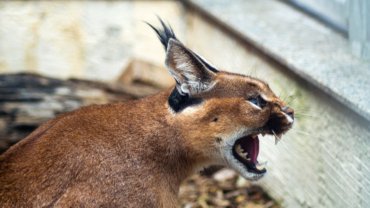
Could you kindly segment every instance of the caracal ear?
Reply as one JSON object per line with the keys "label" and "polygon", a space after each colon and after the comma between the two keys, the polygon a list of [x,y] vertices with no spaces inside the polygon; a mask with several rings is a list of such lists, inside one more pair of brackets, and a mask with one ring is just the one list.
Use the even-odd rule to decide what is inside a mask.
{"label": "caracal ear", "polygon": [[170,39],[168,44],[166,56],[166,64],[171,74],[175,79],[177,84],[176,86],[179,93],[183,95],[187,94],[191,96],[209,90],[214,84],[215,73],[207,68],[207,66],[203,64],[199,57],[194,53],[188,49],[181,43],[174,39]]}

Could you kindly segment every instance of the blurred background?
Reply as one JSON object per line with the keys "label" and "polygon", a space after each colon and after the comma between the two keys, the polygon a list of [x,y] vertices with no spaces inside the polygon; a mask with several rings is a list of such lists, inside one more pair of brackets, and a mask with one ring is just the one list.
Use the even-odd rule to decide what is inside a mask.
{"label": "blurred background", "polygon": [[83,105],[100,104],[138,98],[155,93],[172,85],[173,81],[164,67],[164,51],[154,32],[144,22],[159,26],[157,15],[170,24],[178,37],[184,44],[204,57],[220,69],[257,77],[267,82],[275,92],[296,110],[296,120],[294,128],[276,146],[273,139],[267,136],[261,140],[261,157],[268,162],[268,175],[256,183],[246,182],[232,170],[213,168],[192,177],[183,184],[180,193],[181,207],[370,207],[370,2],[365,0],[158,0],[151,1],[135,0],[62,1],[16,0],[12,1],[0,1],[0,152],[4,151],[47,120],[61,113],[73,110]]}

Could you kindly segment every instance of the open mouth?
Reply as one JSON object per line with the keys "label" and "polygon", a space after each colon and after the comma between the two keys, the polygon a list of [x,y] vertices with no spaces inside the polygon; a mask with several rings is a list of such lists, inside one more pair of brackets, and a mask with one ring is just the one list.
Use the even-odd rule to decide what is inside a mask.
{"label": "open mouth", "polygon": [[260,164],[257,159],[258,158],[259,150],[259,139],[257,135],[250,135],[237,139],[235,142],[232,148],[232,153],[235,158],[241,163],[243,164],[249,173],[254,173],[259,175],[262,174],[266,173],[266,170],[263,164]]}
{"label": "open mouth", "polygon": [[259,145],[259,136],[269,135],[275,137],[275,144],[277,144],[281,138],[283,134],[289,130],[292,126],[292,122],[282,123],[281,118],[278,121],[278,117],[270,119],[265,126],[250,131],[249,135],[240,137],[241,138],[235,138],[226,143],[224,151],[225,158],[229,166],[240,173],[243,177],[249,180],[257,180],[264,176],[267,171],[265,167],[266,162],[259,162],[258,157],[260,148]]}

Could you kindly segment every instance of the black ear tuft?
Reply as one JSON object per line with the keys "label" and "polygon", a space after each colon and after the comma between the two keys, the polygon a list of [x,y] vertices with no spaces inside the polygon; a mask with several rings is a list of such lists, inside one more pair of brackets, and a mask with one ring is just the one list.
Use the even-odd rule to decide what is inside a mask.
{"label": "black ear tuft", "polygon": [[167,50],[168,44],[170,39],[173,39],[178,41],[174,32],[170,25],[166,25],[160,17],[158,17],[159,20],[162,26],[162,29],[155,28],[154,26],[147,22],[145,23],[147,24],[156,32],[159,38],[165,49],[166,50]]}
{"label": "black ear tuft", "polygon": [[[162,28],[162,29],[157,28],[155,27],[151,24],[147,22],[144,22],[153,29],[156,33],[161,42],[164,47],[165,51],[167,51],[168,46],[170,39],[173,39],[181,43],[177,38],[172,28],[169,24],[165,24],[163,20],[159,17],[158,18],[159,22],[160,21]],[[193,52],[192,52],[207,68],[213,72],[217,73],[218,71],[215,67],[210,64],[204,59],[197,54]]]}

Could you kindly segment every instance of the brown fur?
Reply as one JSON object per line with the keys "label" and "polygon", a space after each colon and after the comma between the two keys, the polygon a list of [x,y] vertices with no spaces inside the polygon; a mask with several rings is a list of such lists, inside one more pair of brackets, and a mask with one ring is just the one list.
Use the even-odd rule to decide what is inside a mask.
{"label": "brown fur", "polygon": [[[175,71],[171,73],[179,82],[176,88],[187,90],[191,97],[203,99],[200,104],[192,105],[179,112],[174,112],[169,105],[168,99],[173,88],[155,95],[140,100],[106,105],[85,107],[73,112],[62,115],[44,124],[22,141],[12,147],[0,157],[0,207],[7,207],[176,207],[178,190],[181,182],[187,177],[201,168],[211,164],[220,164],[227,165],[221,151],[221,144],[227,141],[230,136],[241,129],[255,130],[265,126],[272,115],[280,115],[281,134],[291,127],[282,114],[282,109],[285,105],[270,89],[264,82],[250,77],[224,72],[213,73],[199,70],[200,83],[204,77],[207,83],[196,89],[187,82],[188,78],[180,77]],[[267,107],[258,110],[245,100],[261,93],[268,101]],[[180,45],[174,45],[170,43],[167,55],[185,53],[176,50],[188,50]],[[186,57],[184,59],[192,73],[197,74],[200,64],[192,65]],[[182,61],[175,58],[166,62],[170,70],[176,70],[176,61]],[[198,61],[189,53],[193,63]]]}
{"label": "brown fur", "polygon": [[[174,198],[165,199],[177,194],[176,187],[191,169],[191,158],[185,158],[187,149],[180,149],[179,133],[174,129],[166,128],[168,124],[166,120],[165,93],[139,101],[87,107],[59,117],[43,125],[20,143],[14,146],[0,158],[0,204],[4,207],[26,207],[30,206],[37,207],[49,206],[72,207],[79,205],[92,206],[101,206],[150,207],[164,205],[168,203],[175,204]],[[128,204],[129,201],[137,201],[141,205],[134,203]],[[171,191],[167,193],[161,191],[166,189]],[[185,162],[180,165],[178,161]]]}

